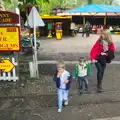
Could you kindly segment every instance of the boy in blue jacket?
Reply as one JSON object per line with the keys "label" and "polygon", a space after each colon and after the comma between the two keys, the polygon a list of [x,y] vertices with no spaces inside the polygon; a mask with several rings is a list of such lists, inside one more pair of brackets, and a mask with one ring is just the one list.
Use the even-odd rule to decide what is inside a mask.
{"label": "boy in blue jacket", "polygon": [[65,71],[65,65],[63,61],[59,61],[57,64],[57,70],[55,74],[54,75],[54,79],[56,82],[57,91],[58,97],[58,112],[61,112],[63,107],[63,102],[65,106],[68,105],[68,95],[70,87],[71,80],[72,78],[70,74],[66,69]]}

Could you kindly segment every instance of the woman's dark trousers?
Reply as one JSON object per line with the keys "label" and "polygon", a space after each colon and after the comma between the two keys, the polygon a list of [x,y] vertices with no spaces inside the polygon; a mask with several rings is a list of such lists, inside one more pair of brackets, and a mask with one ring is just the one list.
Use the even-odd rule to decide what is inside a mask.
{"label": "woman's dark trousers", "polygon": [[102,82],[104,74],[105,68],[106,68],[106,64],[101,64],[100,62],[96,62],[95,64],[97,69],[97,86],[98,90],[102,90]]}

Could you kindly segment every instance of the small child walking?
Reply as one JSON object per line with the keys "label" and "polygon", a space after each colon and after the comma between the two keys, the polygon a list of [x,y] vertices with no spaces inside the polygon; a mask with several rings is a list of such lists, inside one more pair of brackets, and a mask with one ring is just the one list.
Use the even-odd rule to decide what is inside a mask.
{"label": "small child walking", "polygon": [[54,79],[56,82],[57,91],[58,97],[58,112],[61,112],[63,107],[63,103],[65,106],[68,105],[68,95],[70,87],[70,85],[72,78],[71,74],[65,69],[65,63],[63,61],[59,61],[57,64],[57,70],[55,74],[54,75]]}
{"label": "small child walking", "polygon": [[[82,56],[79,60],[79,64],[76,65],[75,77],[78,78],[79,87],[80,91],[80,95],[81,94],[84,92],[88,92],[88,81],[87,76],[91,76],[91,64],[83,57]],[[83,82],[85,85],[85,89],[83,89]]]}

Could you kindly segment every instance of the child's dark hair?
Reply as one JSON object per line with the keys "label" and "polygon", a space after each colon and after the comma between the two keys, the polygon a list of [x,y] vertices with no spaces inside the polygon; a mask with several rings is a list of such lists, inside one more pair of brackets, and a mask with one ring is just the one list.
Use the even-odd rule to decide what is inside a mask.
{"label": "child's dark hair", "polygon": [[85,62],[86,61],[85,57],[80,57],[79,60],[79,62]]}

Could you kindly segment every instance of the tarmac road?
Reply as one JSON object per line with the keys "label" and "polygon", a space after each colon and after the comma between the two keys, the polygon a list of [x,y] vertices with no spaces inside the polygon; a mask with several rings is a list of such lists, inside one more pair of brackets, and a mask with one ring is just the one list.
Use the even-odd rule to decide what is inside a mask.
{"label": "tarmac road", "polygon": [[[80,56],[89,56],[90,51],[92,47],[95,43],[96,41],[99,37],[99,35],[90,35],[92,36],[85,38],[87,37],[81,37],[80,33],[79,35],[75,37],[71,37],[63,38],[63,40],[59,41],[60,40],[50,39],[42,39],[41,41],[41,45],[39,50],[38,51],[38,60],[58,60],[60,59],[67,60],[71,61],[78,60]],[[120,40],[119,35],[114,35],[112,36],[113,38],[113,42],[115,43],[116,51],[116,56],[115,60],[117,61],[120,60]],[[31,54],[25,54],[24,56],[20,56],[21,58],[21,60],[32,60],[32,58]]]}
{"label": "tarmac road", "polygon": [[[25,94],[25,97],[17,98],[0,98],[0,120],[12,120],[15,116],[16,120],[69,120],[90,120],[100,118],[115,117],[120,115],[120,87],[119,89],[120,83],[120,76],[119,72],[120,68],[120,65],[112,64],[107,66],[103,82],[103,87],[105,91],[101,94],[97,94],[96,89],[96,69],[93,65],[93,76],[89,78],[89,88],[91,92],[91,94],[83,94],[81,97],[78,91],[75,80],[73,81],[70,92],[70,98],[69,105],[63,109],[62,113],[58,114],[57,111],[57,106],[56,108],[57,103],[56,90],[54,81],[52,79],[52,75],[55,69],[55,65],[47,65],[41,64],[43,65],[39,65],[40,75],[41,76],[39,80],[31,81],[28,83],[31,85],[26,96]],[[74,71],[75,64],[69,64],[66,66],[71,72]]]}
{"label": "tarmac road", "polygon": [[[56,67],[55,64],[40,64],[39,66],[40,78],[39,80],[28,81],[28,83],[27,87],[23,89],[25,97],[21,98],[0,98],[0,120],[91,120],[101,118],[113,117],[120,116],[120,71],[119,73],[120,68],[120,64],[112,64],[107,66],[103,82],[103,87],[105,91],[101,94],[97,94],[96,91],[96,69],[94,65],[93,66],[93,73],[92,77],[89,77],[89,89],[91,92],[91,94],[84,94],[81,96],[79,95],[76,83],[76,81],[73,81],[70,92],[70,98],[69,105],[63,109],[62,113],[58,114],[57,112],[56,101],[56,89],[54,81],[52,79],[53,72],[54,72]],[[41,47],[39,50],[38,55],[38,59],[41,60],[57,60],[61,59],[71,61],[76,61],[78,60],[80,56],[85,56],[89,55],[89,52],[92,46],[96,40],[98,36],[92,35],[88,38],[83,38],[79,35],[75,38],[67,38],[62,41],[51,40],[41,40]],[[119,51],[120,49],[119,44],[120,46],[119,36],[113,36],[116,48],[117,48],[116,56],[115,61],[119,61],[120,60]],[[75,64],[67,64],[66,67],[71,73],[73,73],[75,68]],[[25,60],[32,60],[31,56],[23,57],[21,57],[22,61]],[[109,119],[112,120],[112,118]],[[116,120],[118,119],[113,119]]]}

